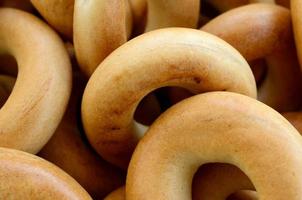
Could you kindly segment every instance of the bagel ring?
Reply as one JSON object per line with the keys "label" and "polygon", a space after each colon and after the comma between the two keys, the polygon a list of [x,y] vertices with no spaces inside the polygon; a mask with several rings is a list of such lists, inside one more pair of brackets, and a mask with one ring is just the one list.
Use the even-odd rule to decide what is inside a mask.
{"label": "bagel ring", "polygon": [[[0,110],[0,129],[1,135],[0,146],[5,147],[13,148],[32,153],[36,153],[43,147],[53,134],[59,123],[65,111],[70,94],[71,88],[71,68],[69,58],[63,43],[57,35],[45,24],[35,17],[25,12],[9,8],[0,8],[0,53],[7,53],[12,55],[17,59],[19,72],[13,91],[4,105]],[[10,23],[13,18],[15,23]]]}
{"label": "bagel ring", "polygon": [[191,185],[193,176],[199,166],[208,163],[227,163],[239,167],[250,179],[258,192],[259,199],[272,200],[281,200],[286,199],[297,200],[301,198],[302,192],[302,143],[301,136],[293,126],[277,112],[259,101],[243,95],[227,92],[210,92],[189,98],[177,104],[169,109],[156,120],[136,148],[129,165],[126,183],[126,199],[149,199],[182,200],[191,199]]}
{"label": "bagel ring", "polygon": [[68,199],[73,200],[77,199],[85,200],[91,199],[87,192],[72,178],[63,171],[54,165],[34,155],[16,150],[4,148],[0,147],[0,175],[1,179],[0,190],[1,191],[0,196],[1,199],[50,199],[48,200],[57,199]]}
{"label": "bagel ring", "polygon": [[73,18],[74,4],[74,0],[54,0],[48,1],[34,0],[30,0],[33,5],[46,20],[51,26],[64,36],[69,39],[72,40],[73,32]]}
{"label": "bagel ring", "polygon": [[[101,63],[91,77],[85,89],[82,102],[82,121],[85,132],[90,143],[99,154],[106,160],[123,168],[127,167],[129,160],[138,140],[142,137],[141,132],[137,130],[137,125],[133,120],[133,114],[140,100],[150,92],[158,88],[166,86],[178,86],[186,88],[195,93],[209,91],[225,90],[241,93],[252,97],[256,97],[256,92],[255,81],[248,65],[239,53],[224,41],[212,35],[197,30],[182,28],[168,28],[150,32],[136,38],[128,42],[116,50]],[[129,60],[129,55],[133,55],[133,59]]]}
{"label": "bagel ring", "polygon": [[128,0],[109,0],[93,1],[75,0],[74,11],[74,44],[77,60],[82,71],[89,77],[95,69],[102,61],[106,57],[115,49],[127,41],[127,20],[127,12],[127,8]]}
{"label": "bagel ring", "polygon": [[[265,58],[267,65],[267,73],[266,77],[262,82],[258,89],[258,99],[268,105],[281,112],[294,110],[300,107],[302,99],[301,75],[294,45],[294,41],[292,36],[291,19],[289,10],[280,6],[265,4],[252,4],[233,9],[220,15],[201,28],[201,30],[211,33],[223,39],[229,43],[240,52],[247,61],[257,60],[255,59]],[[262,30],[260,31],[253,31],[255,30]],[[249,23],[244,22],[249,21]]]}

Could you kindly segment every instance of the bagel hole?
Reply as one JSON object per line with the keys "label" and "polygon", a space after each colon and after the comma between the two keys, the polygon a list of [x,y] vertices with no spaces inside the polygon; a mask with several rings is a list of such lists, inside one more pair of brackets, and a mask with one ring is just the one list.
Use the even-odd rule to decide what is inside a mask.
{"label": "bagel hole", "polygon": [[1,54],[0,57],[0,107],[2,107],[5,103],[9,97],[12,91],[15,84],[16,79],[18,72],[18,67],[16,59],[12,56],[7,54]]}
{"label": "bagel hole", "polygon": [[144,125],[145,126],[150,126],[159,116],[159,115],[178,102],[184,99],[194,95],[194,94],[187,90],[183,88],[179,87],[164,87],[156,90],[150,93],[143,98],[140,102],[134,114],[134,120],[140,124]]}
{"label": "bagel hole", "polygon": [[16,60],[13,56],[6,54],[1,54],[0,57],[0,74],[7,75],[14,77],[17,77],[18,71],[18,65]]}
{"label": "bagel hole", "polygon": [[267,71],[268,69],[267,64],[265,60],[266,59],[258,59],[256,60],[250,61],[249,64],[253,73],[255,80],[256,80],[257,88],[259,88],[265,79],[267,75]]}
{"label": "bagel hole", "polygon": [[[234,165],[225,163],[208,163],[199,167],[193,178],[192,185],[192,199],[199,200],[203,199],[207,196],[207,200],[211,196],[213,192],[221,191],[221,196],[224,196],[225,199],[228,198],[228,200],[233,200],[234,194],[231,190],[235,189],[244,190],[251,190],[255,188],[252,183],[248,177],[244,172]],[[233,191],[236,192],[238,191]]]}

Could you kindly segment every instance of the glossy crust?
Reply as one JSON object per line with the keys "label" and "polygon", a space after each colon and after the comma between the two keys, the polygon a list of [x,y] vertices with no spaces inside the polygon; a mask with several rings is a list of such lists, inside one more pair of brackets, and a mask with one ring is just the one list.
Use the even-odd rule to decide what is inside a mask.
{"label": "glossy crust", "polygon": [[[139,102],[145,95],[158,88],[166,86],[177,86],[186,88],[196,93],[207,91],[217,91],[226,90],[241,93],[252,97],[256,97],[255,81],[248,65],[239,53],[229,45],[222,40],[216,37],[198,30],[179,28],[168,28],[151,32],[138,37],[130,41],[116,50],[102,62],[91,77],[84,92],[82,104],[82,119],[85,132],[91,144],[100,155],[110,162],[115,164],[121,167],[126,168],[132,152],[142,133],[136,130],[136,125],[133,120],[133,114]],[[132,55],[132,60],[128,58]]]}
{"label": "glossy crust", "polygon": [[75,0],[74,13],[74,44],[77,60],[81,69],[88,78],[92,74],[95,69],[103,60],[106,57],[115,49],[127,41],[127,30],[126,26],[127,12],[127,0],[103,0],[95,1]]}
{"label": "glossy crust", "polygon": [[45,199],[53,200],[51,199],[77,200],[87,200],[91,198],[85,190],[72,178],[63,171],[54,165],[36,156],[23,152],[5,148],[0,148],[0,175],[1,179],[0,188],[0,199]]}
{"label": "glossy crust", "polygon": [[302,99],[301,76],[292,34],[291,19],[289,10],[280,6],[264,4],[253,4],[233,9],[217,17],[200,29],[218,36],[226,41],[236,48],[248,61],[265,58],[268,66],[266,78],[259,87],[258,92],[258,99],[268,105],[281,112],[295,110],[301,105]]}
{"label": "glossy crust", "polygon": [[293,26],[295,38],[297,49],[299,59],[300,63],[300,67],[302,70],[302,4],[301,0],[291,0],[290,3],[291,9],[291,13],[293,24]]}
{"label": "glossy crust", "polygon": [[302,188],[302,139],[300,135],[287,120],[274,110],[262,103],[246,96],[227,92],[210,92],[189,98],[175,105],[158,118],[137,146],[131,160],[128,170],[126,185],[126,199],[149,199],[182,200],[191,199],[191,182],[194,174],[200,165],[213,162],[219,162],[232,164],[240,168],[252,181],[258,193],[260,199],[273,200],[282,200],[286,199],[297,200],[301,198]]}
{"label": "glossy crust", "polygon": [[[63,43],[57,35],[44,23],[35,17],[22,11],[3,7],[0,11],[0,51],[11,54],[17,59],[19,71],[17,80],[13,90],[7,101],[0,111],[0,126],[1,138],[0,146],[18,149],[32,153],[36,153],[43,147],[53,134],[59,123],[65,111],[70,94],[71,86],[71,70],[69,58]],[[10,22],[14,18],[14,23]]]}

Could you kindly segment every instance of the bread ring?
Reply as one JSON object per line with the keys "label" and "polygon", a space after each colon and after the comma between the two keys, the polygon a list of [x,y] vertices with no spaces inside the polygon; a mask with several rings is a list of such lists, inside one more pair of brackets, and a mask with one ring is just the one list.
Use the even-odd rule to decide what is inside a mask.
{"label": "bread ring", "polygon": [[0,190],[1,191],[0,196],[1,199],[50,199],[70,199],[74,200],[78,199],[85,200],[91,199],[87,192],[71,177],[54,165],[36,156],[23,152],[5,148],[0,148],[0,175],[1,179]]}
{"label": "bread ring", "polygon": [[189,98],[177,104],[161,115],[151,127],[136,148],[129,165],[126,183],[126,199],[167,199],[182,199],[191,199],[191,184],[193,176],[200,165],[213,162],[233,164],[241,169],[250,179],[258,192],[259,199],[273,200],[281,200],[286,199],[297,200],[301,198],[302,186],[302,142],[300,134],[278,113],[264,104],[246,96],[227,92],[210,92]]}
{"label": "bread ring", "polygon": [[78,108],[82,93],[86,82],[83,76],[78,73],[74,73],[74,79],[73,90],[67,111],[55,133],[50,140],[39,153],[40,156],[55,164],[76,179],[87,191],[95,199],[103,199],[105,195],[106,195],[114,189],[122,185],[124,181],[124,175],[122,171],[106,162],[93,151],[90,146],[86,144],[84,139],[81,135],[78,123],[77,115],[79,111]]}
{"label": "bread ring", "polygon": [[232,165],[219,163],[210,163],[212,164],[207,164],[200,167],[194,176],[192,187],[192,200],[212,200],[227,199],[228,196],[239,190],[245,190],[254,189],[253,185],[247,176],[240,170]]}
{"label": "bread ring", "polygon": [[52,27],[54,28],[60,33],[67,38],[72,40],[73,30],[73,16],[74,4],[74,0],[54,0],[48,1],[34,0],[30,0],[33,5]]}
{"label": "bread ring", "polygon": [[[133,114],[139,102],[146,94],[160,87],[169,86],[178,86],[186,88],[196,93],[204,91],[222,90],[233,91],[254,97],[256,96],[255,81],[248,65],[238,52],[225,42],[214,36],[197,30],[181,28],[167,28],[142,35],[130,41],[119,48],[115,51],[102,62],[91,77],[84,92],[82,103],[82,119],[85,132],[91,144],[99,154],[108,161],[126,169],[130,157],[133,150],[142,133],[136,132],[136,125],[133,121]],[[133,55],[133,59],[129,60],[129,55]]]}
{"label": "bread ring", "polygon": [[[14,148],[32,153],[37,153],[46,143],[52,135],[57,127],[65,111],[71,88],[71,69],[68,55],[61,40],[48,26],[32,15],[15,9],[3,8],[0,11],[0,52],[9,53],[15,57],[19,65],[19,71],[17,80],[13,90],[7,101],[0,111],[0,129],[1,135],[0,146]],[[11,22],[14,18],[14,23]]]}
{"label": "bread ring", "polygon": [[[233,9],[217,17],[201,28],[201,30],[211,33],[220,37],[232,45],[249,61],[265,57],[268,66],[266,78],[259,87],[258,92],[258,96],[259,100],[281,112],[297,109],[301,104],[302,98],[301,89],[301,76],[296,56],[294,44],[292,36],[290,13],[288,9],[276,5],[260,4],[253,4]],[[254,30],[262,30],[260,31],[252,31]],[[249,23],[244,22],[249,21]]]}
{"label": "bread ring", "polygon": [[253,191],[245,190],[241,190],[243,191],[239,191],[233,194],[228,198],[226,199],[229,200],[258,200],[257,192]]}
{"label": "bread ring", "polygon": [[127,0],[109,0],[93,1],[75,0],[74,15],[74,44],[77,60],[83,72],[89,77],[95,69],[102,61],[106,57],[115,49],[127,41],[127,31],[126,27],[127,9]]}
{"label": "bread ring", "polygon": [[290,3],[292,20],[293,22],[293,27],[295,38],[297,49],[300,65],[301,71],[302,69],[302,8],[302,2],[299,0],[291,0]]}

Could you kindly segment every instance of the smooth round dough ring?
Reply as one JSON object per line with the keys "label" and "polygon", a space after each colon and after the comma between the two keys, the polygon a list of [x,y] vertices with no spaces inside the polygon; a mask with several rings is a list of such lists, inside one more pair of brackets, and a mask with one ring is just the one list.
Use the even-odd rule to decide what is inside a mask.
{"label": "smooth round dough ring", "polygon": [[[228,42],[235,48],[249,61],[265,58],[267,65],[267,75],[258,89],[258,99],[264,103],[281,112],[295,110],[301,106],[302,96],[301,91],[302,89],[301,76],[292,34],[291,19],[289,10],[280,6],[265,4],[252,4],[233,9],[220,15],[201,28],[201,30],[214,34]],[[262,30],[260,31],[253,31],[255,30]],[[244,23],[248,21],[250,23]]]}
{"label": "smooth round dough ring", "polygon": [[143,97],[152,91],[158,88],[168,86],[177,86],[186,88],[195,93],[210,91],[219,91],[226,90],[241,93],[252,97],[256,97],[256,92],[255,81],[251,71],[247,63],[237,51],[221,39],[204,32],[197,30],[182,28],[168,28],[151,32],[138,37],[125,44],[116,50],[101,63],[91,77],[85,89],[82,102],[82,119],[85,132],[91,144],[102,157],[108,161],[121,167],[126,168],[132,153],[138,141],[142,136],[138,131],[133,120],[133,114],[138,104]]}
{"label": "smooth round dough ring", "polygon": [[77,60],[81,69],[88,78],[92,74],[97,66],[114,50],[127,41],[127,21],[127,8],[128,0],[103,0],[95,1],[75,0],[74,11],[74,19],[73,23],[74,35],[74,44]]}
{"label": "smooth round dough ring", "polygon": [[13,148],[32,153],[37,153],[46,143],[52,135],[57,127],[65,111],[71,90],[71,68],[69,58],[63,43],[59,37],[45,24],[37,18],[30,14],[14,9],[4,8],[0,10],[0,53],[7,53],[13,55],[16,59],[18,63],[18,76],[13,91],[0,111],[0,146],[5,147]]}
{"label": "smooth round dough ring", "polygon": [[191,199],[191,184],[193,176],[199,166],[208,163],[228,163],[239,167],[250,179],[258,192],[259,198],[267,200],[281,200],[286,199],[297,200],[301,198],[302,192],[302,138],[295,128],[284,118],[278,113],[261,102],[243,95],[227,92],[210,92],[189,98],[177,104],[168,110],[158,118],[137,146],[131,160],[128,170],[126,185],[126,199],[149,199],[182,200]]}

